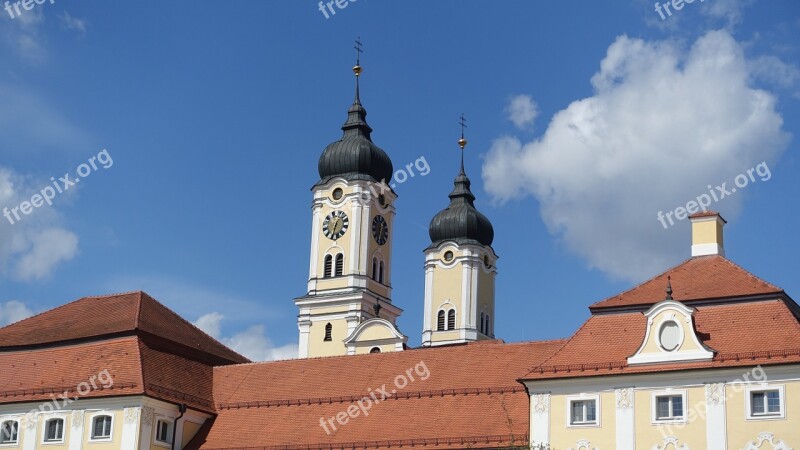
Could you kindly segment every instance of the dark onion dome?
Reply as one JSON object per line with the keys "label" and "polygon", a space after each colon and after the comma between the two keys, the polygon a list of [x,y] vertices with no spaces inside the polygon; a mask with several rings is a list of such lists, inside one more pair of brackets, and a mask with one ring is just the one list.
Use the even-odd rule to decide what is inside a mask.
{"label": "dark onion dome", "polygon": [[360,102],[357,86],[355,99],[353,105],[349,108],[347,121],[342,127],[344,133],[341,139],[327,146],[319,159],[318,168],[320,179],[317,185],[325,184],[334,177],[342,177],[348,180],[363,180],[377,182],[385,181],[388,185],[392,178],[393,172],[392,163],[388,155],[380,148],[371,141],[371,129],[366,121],[367,112]]}
{"label": "dark onion dome", "polygon": [[429,227],[429,233],[432,243],[429,248],[435,247],[445,241],[454,241],[458,244],[477,244],[489,246],[493,243],[494,231],[488,218],[478,211],[474,206],[475,197],[470,190],[471,183],[464,171],[462,160],[461,171],[454,181],[454,190],[449,194],[450,204],[447,208],[438,213],[432,220]]}

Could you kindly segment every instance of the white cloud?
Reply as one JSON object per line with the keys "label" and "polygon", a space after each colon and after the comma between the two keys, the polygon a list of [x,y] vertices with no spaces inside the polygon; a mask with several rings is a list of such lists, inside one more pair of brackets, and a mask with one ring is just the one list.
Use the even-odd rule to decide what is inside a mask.
{"label": "white cloud", "polygon": [[65,10],[59,17],[63,29],[78,31],[77,32],[82,35],[85,34],[87,30],[87,24],[85,20],[73,17]]}
{"label": "white cloud", "polygon": [[0,303],[0,327],[17,322],[33,315],[33,312],[22,302],[16,300],[12,300],[4,303]]}
{"label": "white cloud", "polygon": [[731,28],[742,23],[744,14],[744,9],[753,4],[756,0],[714,0],[703,4],[701,11],[705,15],[714,19],[719,19],[725,21],[727,27]]}
{"label": "white cloud", "polygon": [[289,344],[279,347],[275,347],[271,340],[266,336],[263,325],[252,326],[243,331],[228,337],[221,336],[223,315],[217,312],[212,312],[199,318],[194,324],[199,328],[240,354],[254,361],[267,361],[296,358],[298,353],[297,345]]}
{"label": "white cloud", "polygon": [[508,119],[518,128],[524,130],[532,127],[536,118],[539,113],[538,106],[530,96],[521,94],[513,97],[510,101],[506,109]]}
{"label": "white cloud", "polygon": [[5,44],[11,48],[25,62],[36,65],[41,64],[46,59],[47,53],[43,41],[41,30],[41,26],[44,22],[44,14],[42,8],[35,8],[29,11],[21,9],[21,13],[18,17],[14,12],[15,17],[11,18],[7,12],[3,10],[0,16],[0,36]]}
{"label": "white cloud", "polygon": [[[0,217],[0,275],[6,275],[18,280],[28,281],[46,278],[58,265],[75,257],[78,252],[78,236],[59,226],[60,217],[54,208],[44,205],[34,210],[29,216],[21,215],[22,220],[12,224],[4,217]],[[29,200],[31,193],[38,191],[46,182],[37,183],[19,175],[10,169],[0,166],[0,211],[6,208],[10,210],[16,207],[24,200]]]}
{"label": "white cloud", "polygon": [[790,92],[795,98],[800,98],[800,69],[797,65],[786,63],[780,59],[773,55],[765,55],[756,58],[748,62],[750,72],[754,79],[760,80]]}
{"label": "white cloud", "polygon": [[[560,237],[566,247],[586,260],[590,266],[616,277],[637,280],[648,277],[689,255],[689,229],[686,220],[665,231],[657,220],[657,212],[671,210],[707,191],[706,186],[719,184],[765,160],[772,163],[785,148],[789,137],[782,130],[783,119],[775,110],[776,99],[770,93],[750,87],[747,66],[741,47],[727,31],[714,31],[700,37],[687,52],[670,42],[650,42],[620,36],[608,49],[607,54],[593,78],[594,96],[576,101],[554,115],[543,136],[525,144],[515,137],[501,137],[494,142],[482,170],[487,189],[498,202],[530,195],[538,199],[542,216],[551,233]],[[712,206],[731,219],[740,210],[745,194],[736,194]]]}

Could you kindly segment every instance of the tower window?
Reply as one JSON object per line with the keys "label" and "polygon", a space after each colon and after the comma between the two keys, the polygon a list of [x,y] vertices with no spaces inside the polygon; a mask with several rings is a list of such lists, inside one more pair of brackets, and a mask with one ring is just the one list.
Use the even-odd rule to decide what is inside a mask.
{"label": "tower window", "polygon": [[488,334],[485,332],[484,323],[484,314],[485,313],[481,312],[480,317],[480,332],[484,334]]}
{"label": "tower window", "polygon": [[373,258],[372,265],[372,279],[376,281],[377,281],[378,277],[377,273],[378,271],[378,263],[377,258]]}
{"label": "tower window", "polygon": [[445,311],[441,309],[438,313],[437,330],[438,331],[445,331]]}
{"label": "tower window", "polygon": [[326,255],[324,261],[324,278],[330,278],[332,275],[332,256],[330,255]]}
{"label": "tower window", "polygon": [[382,284],[384,281],[384,265],[383,261],[380,261],[379,264],[379,271],[378,282]]}
{"label": "tower window", "polygon": [[329,323],[325,325],[325,332],[324,341],[332,341],[332,325],[333,324]]}
{"label": "tower window", "polygon": [[342,253],[340,253],[336,255],[335,269],[335,276],[342,276],[343,274],[344,258]]}
{"label": "tower window", "polygon": [[485,334],[489,336],[492,336],[490,325],[490,317],[487,313],[486,317],[485,328]]}
{"label": "tower window", "polygon": [[453,330],[457,327],[455,327],[456,321],[456,313],[455,309],[450,309],[448,313],[447,329],[449,330]]}

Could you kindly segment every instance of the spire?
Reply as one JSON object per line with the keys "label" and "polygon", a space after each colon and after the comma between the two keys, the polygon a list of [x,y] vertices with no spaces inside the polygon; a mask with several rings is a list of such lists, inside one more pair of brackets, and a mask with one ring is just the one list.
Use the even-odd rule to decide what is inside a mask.
{"label": "spire", "polygon": [[465,172],[464,163],[464,150],[468,142],[464,136],[464,131],[467,126],[464,114],[462,113],[460,117],[459,123],[461,127],[461,137],[457,142],[461,150],[460,171],[454,181],[454,188],[449,197],[451,200],[451,204],[463,203],[465,202],[471,205],[474,205],[475,196],[472,193],[470,189],[471,183]]}
{"label": "spire", "polygon": [[671,284],[671,278],[672,277],[668,276],[668,281],[666,291],[666,296],[665,300],[673,300],[672,294],[673,292]]}
{"label": "spire", "polygon": [[354,48],[357,56],[356,64],[352,69],[355,75],[355,96],[353,104],[348,111],[348,118],[342,128],[345,133],[345,137],[363,136],[370,140],[372,130],[366,122],[366,117],[367,113],[360,101],[360,87],[359,83],[360,75],[363,70],[360,64],[360,56],[363,51],[363,44],[361,44],[360,37],[356,39]]}

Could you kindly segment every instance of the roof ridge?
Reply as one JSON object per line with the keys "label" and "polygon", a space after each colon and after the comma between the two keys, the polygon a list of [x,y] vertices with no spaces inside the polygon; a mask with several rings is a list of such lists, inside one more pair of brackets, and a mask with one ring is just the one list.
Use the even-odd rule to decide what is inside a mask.
{"label": "roof ridge", "polygon": [[[590,305],[590,308],[594,307],[599,304],[613,299],[624,295],[637,289],[638,289],[660,277],[671,272],[684,265],[698,258],[702,258],[706,256],[701,256],[697,257],[691,257],[667,269],[656,275],[646,279],[635,286],[611,296],[605,298]],[[706,255],[709,256],[718,256],[725,260],[726,258],[719,255]]]}
{"label": "roof ridge", "polygon": [[770,287],[782,292],[785,292],[784,289],[769,282],[757,276],[748,270],[732,261],[724,257],[722,257],[723,260],[735,268],[740,270],[746,273],[746,274],[754,279],[767,285]]}
{"label": "roof ridge", "polygon": [[537,368],[543,367],[546,363],[553,359],[554,357],[562,352],[572,340],[576,338],[576,337],[584,327],[586,327],[589,322],[594,316],[592,314],[569,338],[565,339],[563,345],[559,349],[554,352],[547,358],[539,364],[532,367],[529,371],[525,376],[526,376],[532,372]]}

